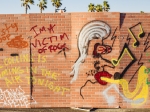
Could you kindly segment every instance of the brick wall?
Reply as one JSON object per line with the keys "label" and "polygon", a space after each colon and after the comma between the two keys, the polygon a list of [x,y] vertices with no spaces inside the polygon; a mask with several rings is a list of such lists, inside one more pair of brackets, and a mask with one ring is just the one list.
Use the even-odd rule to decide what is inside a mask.
{"label": "brick wall", "polygon": [[59,13],[19,15],[20,14],[8,15],[0,15],[1,20],[0,24],[0,79],[1,83],[0,90],[0,108],[28,108],[51,107],[84,107],[107,108],[118,108],[119,106],[122,108],[149,108],[149,87],[148,89],[149,81],[149,57],[148,40],[149,42],[148,34],[150,31],[150,22],[149,24],[150,14],[129,13],[107,12],[91,13]]}
{"label": "brick wall", "polygon": [[[120,99],[120,103],[121,107],[126,108],[136,107],[149,108],[149,93],[148,95],[149,87],[146,91],[146,89],[142,90],[143,87],[148,88],[145,86],[141,86],[141,89],[140,86],[142,81],[145,85],[145,82],[148,82],[143,78],[144,76],[144,75],[140,77],[138,69],[141,65],[142,62],[144,67],[145,65],[148,70],[149,66],[149,54],[148,56],[149,51],[148,46],[149,46],[147,42],[149,41],[149,34],[150,24],[149,20],[150,18],[150,14],[128,13],[121,13],[120,20],[121,26],[120,33],[120,37],[124,36],[124,40],[122,37],[120,40],[120,48],[123,48],[123,44],[124,42],[128,43],[127,39],[126,41],[128,34],[129,34],[130,41],[129,46],[130,49],[134,55],[137,61],[129,68],[125,75],[124,80],[125,78],[128,82],[130,81],[129,85],[129,89],[131,92],[136,90],[136,88],[139,88],[139,92],[141,92],[143,91],[144,93],[140,95],[140,94],[134,96],[134,99],[136,99],[136,96],[139,96],[139,100],[141,96],[146,96],[143,101],[144,103],[141,103],[137,101],[137,105],[133,104],[135,103],[131,103],[123,102],[121,97]],[[130,28],[139,43],[139,46],[137,47],[133,47],[133,43],[135,42],[132,35],[131,34],[128,30]],[[126,58],[122,60],[121,64],[119,65],[123,68],[120,69],[123,70],[127,63],[128,58],[131,62],[131,58],[125,56]],[[139,33],[142,32],[140,28],[142,25],[142,28],[145,33],[145,35],[141,36],[141,38],[138,37]],[[122,88],[120,88],[120,91],[122,91]],[[135,75],[134,77],[133,78],[134,73]],[[148,75],[148,79],[149,81],[149,77]],[[137,71],[136,75],[135,73]],[[147,73],[149,74],[148,71]],[[145,42],[145,46],[144,44]],[[141,79],[142,77],[143,79]],[[142,100],[140,101],[142,102]]]}

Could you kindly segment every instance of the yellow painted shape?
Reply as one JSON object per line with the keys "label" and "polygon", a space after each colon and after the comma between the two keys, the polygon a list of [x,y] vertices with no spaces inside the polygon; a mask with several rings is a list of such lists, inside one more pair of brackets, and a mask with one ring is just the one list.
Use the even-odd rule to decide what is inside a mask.
{"label": "yellow painted shape", "polygon": [[[117,84],[118,83],[122,86],[124,95],[126,96],[124,97],[131,98],[136,97],[132,100],[136,100],[140,98],[144,98],[144,101],[141,103],[139,104],[144,104],[146,101],[148,97],[148,84],[147,86],[146,81],[148,77],[148,76],[145,72],[144,74],[144,70],[147,68],[145,66],[141,66],[140,70],[139,68],[138,77],[137,84],[135,90],[132,92],[129,91],[129,88],[128,81],[124,79],[120,79],[120,82],[119,80],[115,80],[107,78],[101,77],[101,80],[108,82]],[[139,94],[138,93],[140,89],[141,87],[142,89]],[[137,96],[134,95],[138,94]]]}
{"label": "yellow painted shape", "polygon": [[149,90],[148,89],[148,85],[145,83],[143,83],[143,87],[140,93],[136,96],[135,97],[133,100],[137,100],[141,98],[143,98],[144,101],[138,104],[132,103],[130,104],[133,106],[139,106],[144,104],[144,102],[145,104],[148,98],[148,94]]}
{"label": "yellow painted shape", "polygon": [[[128,29],[129,32],[133,38],[134,39],[133,47],[137,47],[135,46],[134,45],[137,41],[136,40],[136,39],[130,29]],[[138,34],[138,38],[140,38],[140,36],[139,35],[143,33],[143,30],[141,24],[140,25],[140,33]]]}
{"label": "yellow painted shape", "polygon": [[138,35],[138,39],[139,38],[141,37],[139,35],[143,33],[144,32],[142,27],[140,23],[140,33]]}
{"label": "yellow painted shape", "polygon": [[117,84],[119,84],[120,80],[113,80],[109,78],[103,77],[101,77],[101,81],[102,80],[106,82]]}
{"label": "yellow painted shape", "polygon": [[[149,95],[145,93],[147,93],[146,89],[143,90],[143,88],[148,88],[148,84],[147,86],[146,81],[148,77],[148,76],[145,72],[144,74],[144,70],[147,68],[145,66],[141,66],[140,70],[139,68],[138,77],[137,84],[135,90],[132,92],[129,91],[128,86],[129,86],[127,81],[125,79],[121,79],[120,81],[121,87],[122,85],[124,95],[128,98],[132,98],[137,94],[141,87],[142,87],[143,92],[144,90],[144,95],[148,96],[146,95]],[[140,92],[139,95],[142,99],[143,97],[143,96]]]}
{"label": "yellow painted shape", "polygon": [[[126,51],[127,53],[133,61],[133,58],[129,52],[127,48],[125,48],[122,55],[118,61],[116,59],[112,59],[111,61],[114,66],[117,66],[124,55]],[[117,61],[117,64],[113,63],[113,61]]]}
{"label": "yellow painted shape", "polygon": [[63,87],[62,88],[62,94],[60,95],[65,95],[63,94],[67,91],[70,91],[70,89]]}
{"label": "yellow painted shape", "polygon": [[0,66],[0,68],[3,68],[3,66]]}
{"label": "yellow painted shape", "polygon": [[133,34],[129,28],[128,30],[129,32],[133,38],[134,39],[133,47],[137,47],[135,46],[134,45],[136,42],[137,42]]}

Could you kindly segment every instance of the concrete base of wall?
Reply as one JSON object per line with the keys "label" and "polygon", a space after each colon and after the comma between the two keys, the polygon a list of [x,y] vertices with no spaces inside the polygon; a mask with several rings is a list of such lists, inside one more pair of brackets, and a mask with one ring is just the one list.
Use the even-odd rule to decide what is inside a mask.
{"label": "concrete base of wall", "polygon": [[150,109],[98,109],[94,110],[93,108],[93,111],[92,110],[90,111],[90,109],[85,109],[73,108],[75,109],[69,108],[45,108],[43,109],[0,109],[0,112],[145,112],[150,112]]}

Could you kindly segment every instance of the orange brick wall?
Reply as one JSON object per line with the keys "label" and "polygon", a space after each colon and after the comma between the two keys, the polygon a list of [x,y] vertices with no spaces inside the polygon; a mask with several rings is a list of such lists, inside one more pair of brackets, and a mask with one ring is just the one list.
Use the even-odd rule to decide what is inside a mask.
{"label": "orange brick wall", "polygon": [[[11,107],[15,108],[20,107],[24,108],[26,107],[30,107],[30,85],[28,85],[26,80],[25,77],[29,77],[30,76],[30,72],[26,70],[26,68],[30,70],[30,57],[29,53],[30,53],[29,45],[28,32],[29,27],[30,29],[29,19],[29,15],[15,15],[11,14],[13,15],[0,15],[1,20],[0,25],[1,35],[0,39],[1,37],[0,49],[1,47],[0,56],[0,66],[1,66],[0,70],[1,74],[0,78],[1,84],[0,90],[1,98],[0,100],[1,104],[1,108],[4,107]],[[12,40],[15,38],[18,38],[16,37],[22,38],[25,43],[24,43],[22,47],[24,46],[26,47],[22,49],[20,45],[20,48],[8,47],[8,45],[11,46],[16,46],[15,43],[16,42]],[[20,92],[20,98],[22,95],[22,99],[24,95],[24,105],[23,102],[18,103],[18,100],[16,104],[14,104],[14,100],[17,99],[16,96],[17,95],[13,95],[15,92],[19,94]],[[10,56],[13,55],[19,55],[17,56]],[[19,43],[21,41],[18,41],[18,45]],[[12,44],[8,44],[11,42],[12,42]],[[23,57],[26,56],[26,58]],[[27,57],[26,55],[27,53]],[[19,103],[19,107],[18,105]]]}
{"label": "orange brick wall", "polygon": [[[148,34],[150,31],[150,14],[107,12],[91,13],[60,13],[38,14],[30,14],[26,15],[22,14],[4,15],[0,15],[1,20],[0,24],[0,79],[1,83],[0,90],[0,108],[28,108],[51,107],[84,107],[107,108],[118,108],[119,106],[122,108],[149,108],[149,93],[148,82],[150,77],[148,76],[149,72],[149,49],[144,50],[149,41]],[[95,59],[93,56],[94,50],[99,53]],[[133,45],[136,40],[139,41],[139,45]],[[113,59],[118,59],[118,63],[113,63]],[[139,35],[145,33],[142,39]],[[120,76],[123,75],[120,79],[116,79],[116,77]],[[95,44],[99,44],[97,48],[94,48]],[[105,49],[105,52],[101,53],[101,49]],[[132,61],[134,63],[129,65]]]}
{"label": "orange brick wall", "polygon": [[[129,82],[129,89],[131,92],[134,91],[139,87],[139,92],[144,91],[141,98],[139,94],[135,94],[134,98],[130,98],[135,101],[136,97],[139,95],[139,99],[142,98],[144,98],[143,103],[139,103],[136,105],[133,104],[135,103],[129,103],[121,101],[123,100],[121,96],[120,99],[120,106],[123,108],[139,107],[140,108],[149,108],[149,87],[147,92],[147,90],[142,90],[142,89],[147,86],[141,86],[141,82],[146,83],[145,79],[141,79],[146,76],[139,77],[138,73],[139,71],[137,71],[138,69],[140,67],[140,63],[143,63],[143,66],[146,66],[147,70],[150,67],[149,62],[149,55],[150,49],[148,49],[144,51],[144,49],[149,47],[148,40],[149,42],[149,36],[148,36],[150,32],[150,21],[149,23],[150,18],[150,14],[128,13],[122,13],[120,17],[120,27],[121,25],[120,33],[120,37],[124,36],[124,40],[123,38],[120,38],[120,48],[124,47],[123,46],[123,43],[126,42],[128,43],[127,38],[128,33],[129,35],[129,38],[131,38],[129,45],[130,50],[132,50],[132,52],[137,60],[132,66],[133,67],[129,68],[125,75],[124,80],[125,78],[128,82],[131,80],[130,84]],[[133,43],[135,42],[131,33],[129,33],[128,28],[131,28],[132,31],[135,36],[139,42],[139,46],[137,47],[133,47]],[[123,70],[125,65],[127,65],[129,61],[127,61],[128,59],[131,60],[129,57],[129,56],[122,60],[122,61],[120,65],[121,66],[121,70]],[[139,22],[140,22],[144,32],[145,32],[145,36],[142,38],[138,38],[138,36],[141,31]],[[132,80],[131,79],[133,75],[136,71],[138,72],[135,75]],[[120,88],[120,92],[122,92],[122,88]],[[149,77],[148,75],[148,79],[149,81]],[[135,26],[132,28],[130,27]],[[146,98],[143,97],[146,96]],[[141,61],[140,59],[141,56]],[[149,75],[148,71],[147,72]],[[144,44],[145,42],[145,46]],[[139,65],[138,63],[139,61]]]}

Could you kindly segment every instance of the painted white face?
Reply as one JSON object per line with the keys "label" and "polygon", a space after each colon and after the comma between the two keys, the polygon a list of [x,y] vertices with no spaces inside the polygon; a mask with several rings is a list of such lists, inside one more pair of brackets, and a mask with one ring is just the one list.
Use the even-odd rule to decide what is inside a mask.
{"label": "painted white face", "polygon": [[[96,36],[96,39],[100,39],[102,40],[108,38],[108,37],[110,33],[110,29],[109,25],[108,25],[105,23],[101,21],[96,20],[98,21],[93,21],[87,24],[81,29],[78,39],[78,46],[80,54],[80,55],[76,62],[73,66],[73,69],[71,73],[69,74],[74,75],[71,81],[71,83],[75,81],[76,81],[76,80],[78,76],[80,65],[85,59],[87,55],[87,51],[89,46],[89,42],[94,39],[95,39]],[[103,54],[111,52],[111,48],[107,46],[99,46],[97,50],[100,54]]]}

